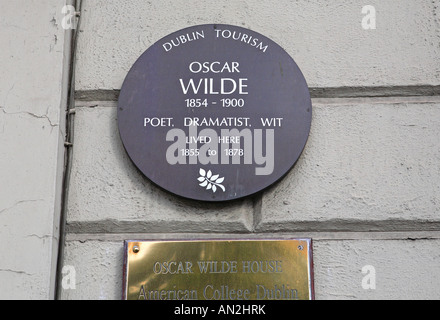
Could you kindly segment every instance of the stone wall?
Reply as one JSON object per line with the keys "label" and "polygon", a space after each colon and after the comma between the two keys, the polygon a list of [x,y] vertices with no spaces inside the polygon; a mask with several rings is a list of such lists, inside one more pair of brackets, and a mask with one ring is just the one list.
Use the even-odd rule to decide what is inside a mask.
{"label": "stone wall", "polygon": [[61,26],[62,14],[61,10],[66,1],[52,0],[31,1],[25,0],[8,1],[1,0],[0,37],[0,215],[0,299],[47,299],[54,298],[55,279],[56,275],[64,162],[65,115],[67,96],[69,46],[68,35]]}
{"label": "stone wall", "polygon": [[[440,298],[440,121],[440,9],[436,1],[405,0],[401,1],[319,1],[265,1],[261,0],[215,1],[175,0],[149,1],[83,0],[76,66],[76,98],[73,122],[72,156],[66,208],[66,241],[64,249],[64,265],[73,267],[76,272],[76,288],[61,290],[61,299],[120,299],[122,290],[123,239],[219,239],[312,237],[316,299],[415,299]],[[282,181],[256,196],[228,203],[212,204],[180,199],[151,184],[131,163],[119,138],[116,109],[118,92],[131,66],[147,48],[166,35],[189,26],[209,23],[231,24],[251,29],[273,39],[290,54],[302,70],[311,90],[313,107],[312,127],[307,145],[297,164]],[[376,10],[376,29],[364,29],[362,7],[372,4]],[[364,266],[373,266],[376,272],[376,289],[363,289]]]}

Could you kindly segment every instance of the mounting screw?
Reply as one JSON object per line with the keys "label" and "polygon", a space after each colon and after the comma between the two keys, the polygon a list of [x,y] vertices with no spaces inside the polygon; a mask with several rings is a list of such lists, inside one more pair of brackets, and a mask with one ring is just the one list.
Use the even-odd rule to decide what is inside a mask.
{"label": "mounting screw", "polygon": [[133,252],[136,253],[137,253],[141,250],[140,249],[138,246],[134,246],[133,248]]}

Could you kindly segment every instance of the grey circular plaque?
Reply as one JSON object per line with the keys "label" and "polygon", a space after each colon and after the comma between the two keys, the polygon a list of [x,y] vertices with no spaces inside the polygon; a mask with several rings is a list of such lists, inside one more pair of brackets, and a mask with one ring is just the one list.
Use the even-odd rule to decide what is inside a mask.
{"label": "grey circular plaque", "polygon": [[121,90],[118,106],[118,122],[121,139],[130,158],[140,171],[155,184],[172,193],[187,198],[206,201],[227,201],[251,195],[268,187],[283,177],[297,161],[306,143],[310,130],[312,111],[311,100],[307,84],[299,68],[290,56],[277,44],[263,35],[240,27],[228,25],[200,25],[178,31],[162,39],[144,52],[129,71]]}

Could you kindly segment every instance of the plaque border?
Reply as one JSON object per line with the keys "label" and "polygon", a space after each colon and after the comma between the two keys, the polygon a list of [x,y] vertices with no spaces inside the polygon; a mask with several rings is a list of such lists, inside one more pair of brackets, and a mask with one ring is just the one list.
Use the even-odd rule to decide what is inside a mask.
{"label": "plaque border", "polygon": [[258,189],[239,196],[230,197],[226,199],[208,198],[200,198],[193,195],[183,195],[181,191],[172,190],[168,187],[164,185],[162,180],[154,179],[141,168],[138,162],[134,160],[134,156],[133,151],[129,152],[126,144],[126,140],[121,132],[120,113],[120,103],[122,95],[119,95],[117,103],[117,126],[120,140],[127,156],[136,170],[146,179],[156,187],[169,194],[185,200],[194,201],[199,201],[207,203],[226,203],[245,199],[259,194],[281,182],[293,169],[303,155],[310,137],[311,130],[313,119],[313,102],[310,95],[310,87],[302,70],[294,58],[292,54],[287,51],[284,46],[259,31],[250,29],[246,27],[232,24],[220,23],[205,23],[188,26],[172,32],[162,37],[147,47],[135,60],[131,65],[129,71],[125,74],[121,89],[121,93],[125,88],[127,80],[137,64],[148,51],[154,47],[159,47],[167,39],[173,38],[175,35],[182,34],[192,29],[205,27],[217,29],[219,27],[237,28],[245,32],[249,32],[264,38],[278,49],[290,59],[298,70],[300,77],[298,80],[304,81],[305,88],[307,89],[304,97],[310,109],[310,119],[307,123],[305,132],[308,132],[305,140],[301,143],[299,148],[300,152],[291,165],[277,178],[273,180],[266,177],[264,186]]}
{"label": "plaque border", "polygon": [[301,237],[299,238],[223,238],[211,238],[189,239],[180,239],[176,238],[166,239],[156,239],[152,238],[140,240],[136,239],[124,240],[124,249],[122,289],[121,300],[127,300],[128,280],[128,275],[127,271],[128,263],[128,244],[132,242],[216,242],[233,241],[231,242],[246,241],[303,241],[307,242],[309,259],[308,260],[309,285],[308,286],[310,294],[310,300],[315,300],[314,273],[313,246],[313,238]]}

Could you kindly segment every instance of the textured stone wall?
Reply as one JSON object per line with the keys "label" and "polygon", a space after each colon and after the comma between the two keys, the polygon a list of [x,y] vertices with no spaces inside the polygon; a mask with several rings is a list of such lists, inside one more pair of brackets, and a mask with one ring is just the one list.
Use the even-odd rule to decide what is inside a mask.
{"label": "textured stone wall", "polygon": [[[64,265],[74,267],[76,274],[76,289],[61,290],[62,299],[120,299],[122,290],[123,240],[136,239],[274,238],[309,237],[313,240],[316,299],[413,299],[440,298],[440,112],[440,10],[437,1],[404,0],[327,2],[242,0],[238,1],[124,1],[84,0],[77,55],[73,146],[67,204],[66,244],[64,250]],[[313,108],[312,127],[307,145],[297,164],[282,181],[254,197],[229,203],[211,204],[181,199],[169,194],[153,185],[136,169],[127,156],[119,138],[116,109],[118,92],[130,67],[147,48],[166,35],[185,27],[207,23],[223,23],[246,27],[273,39],[291,55],[300,67],[311,89]],[[376,7],[376,29],[366,31],[362,26],[362,9],[366,4]],[[376,288],[367,290],[362,285],[364,266],[373,266],[376,272]]]}
{"label": "textured stone wall", "polygon": [[62,17],[61,10],[66,1],[52,0],[31,1],[25,0],[14,1],[0,0],[1,13],[0,24],[0,230],[0,299],[48,299],[54,297],[60,219],[64,149],[66,94],[65,89],[65,30],[60,26]]}

